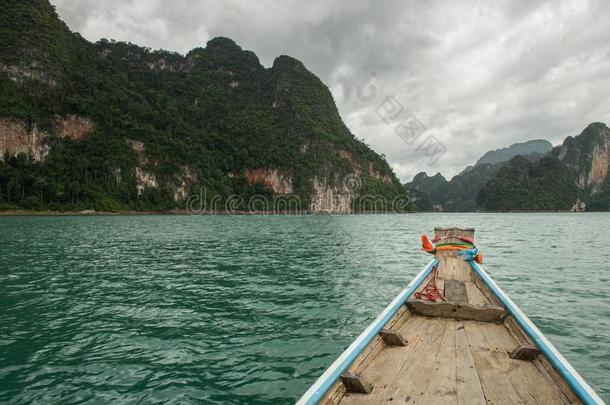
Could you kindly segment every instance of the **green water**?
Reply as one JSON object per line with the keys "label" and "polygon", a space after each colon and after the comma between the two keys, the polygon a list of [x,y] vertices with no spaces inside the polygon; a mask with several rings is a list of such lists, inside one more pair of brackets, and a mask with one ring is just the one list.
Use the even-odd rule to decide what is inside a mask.
{"label": "green water", "polygon": [[19,403],[123,402],[128,403],[291,403],[302,393],[430,259],[419,250],[418,234],[428,232],[436,225],[475,226],[478,230],[478,242],[486,257],[485,267],[605,400],[610,400],[610,248],[610,214],[434,215],[361,216],[47,217],[0,218],[0,402]]}

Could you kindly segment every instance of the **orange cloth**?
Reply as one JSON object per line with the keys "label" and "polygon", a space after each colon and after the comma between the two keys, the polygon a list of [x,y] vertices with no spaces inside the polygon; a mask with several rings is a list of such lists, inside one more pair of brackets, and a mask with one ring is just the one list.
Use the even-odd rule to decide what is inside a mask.
{"label": "orange cloth", "polygon": [[434,246],[427,235],[421,235],[422,247],[424,251],[430,252],[434,250],[435,248]]}

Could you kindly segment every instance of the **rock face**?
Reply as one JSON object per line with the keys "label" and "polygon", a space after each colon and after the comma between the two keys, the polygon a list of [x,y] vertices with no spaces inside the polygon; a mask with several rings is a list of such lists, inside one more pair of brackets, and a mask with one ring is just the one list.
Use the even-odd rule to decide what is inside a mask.
{"label": "rock face", "polygon": [[79,140],[91,134],[95,129],[94,124],[87,118],[72,114],[70,114],[63,117],[57,116],[55,122],[55,130],[57,135],[61,138],[68,138],[74,140]]}
{"label": "rock face", "polygon": [[[47,143],[50,134],[39,130],[36,124],[32,125],[30,129],[24,121],[11,118],[0,118],[0,158],[7,156],[15,156],[21,153],[26,155],[36,162],[40,162],[44,160],[50,149]],[[79,140],[87,136],[94,131],[94,127],[90,120],[74,115],[68,115],[64,117],[56,116],[54,124],[53,133],[60,138],[68,138],[74,140]]]}
{"label": "rock face", "polygon": [[595,145],[592,155],[591,164],[587,181],[587,185],[593,187],[593,192],[599,192],[602,186],[606,181],[608,176],[609,158],[609,144],[607,141],[606,144],[600,147],[600,145]]}
{"label": "rock face", "polygon": [[260,168],[256,169],[247,169],[244,174],[247,182],[250,185],[260,184],[267,188],[271,189],[275,194],[292,194],[293,192],[292,177],[286,174],[280,173],[278,169],[273,169]]}
{"label": "rock face", "polygon": [[382,175],[374,166],[373,162],[369,161],[368,164],[368,171],[370,176],[385,183],[391,183],[392,179],[389,175]]}
{"label": "rock face", "polygon": [[197,176],[194,172],[193,169],[188,166],[184,166],[182,169],[182,174],[178,178],[177,184],[178,184],[174,193],[174,201],[177,202],[185,201],[188,197],[190,189],[198,180]]}
{"label": "rock face", "polygon": [[10,118],[0,118],[0,158],[7,156],[15,156],[21,153],[25,154],[35,161],[39,162],[42,161],[48,152],[45,140],[48,136],[47,133],[39,131],[34,124],[30,129],[23,121]]}
{"label": "rock face", "polygon": [[[148,170],[147,167],[149,163],[149,160],[146,154],[146,148],[143,142],[130,139],[127,139],[126,142],[137,156],[138,164],[134,169],[134,173],[136,182],[136,188],[138,196],[142,196],[147,189],[158,189],[158,181],[155,175]],[[175,190],[174,199],[176,201],[178,196],[180,198],[182,193],[178,191],[182,185],[182,184]]]}
{"label": "rock face", "polygon": [[584,212],[586,209],[586,203],[582,201],[579,199],[577,199],[570,211],[573,212]]}
{"label": "rock face", "polygon": [[354,195],[347,190],[344,184],[341,183],[338,178],[335,178],[334,185],[328,184],[330,183],[326,178],[319,179],[316,177],[313,181],[313,192],[309,209],[311,212],[322,213],[350,213],[354,210],[352,203],[354,199]]}
{"label": "rock face", "polygon": [[29,66],[25,65],[5,65],[0,63],[0,72],[4,72],[8,75],[9,79],[17,83],[22,84],[24,81],[33,80],[41,82],[53,87],[57,85],[57,81],[50,77],[48,73],[44,70],[34,61]]}
{"label": "rock face", "polygon": [[150,173],[139,167],[136,167],[135,170],[136,182],[137,180],[136,187],[138,195],[142,195],[147,188],[153,188],[153,189],[158,187],[158,183],[155,175]]}
{"label": "rock face", "polygon": [[585,190],[593,194],[601,192],[604,188],[608,178],[608,170],[610,163],[609,157],[610,145],[610,131],[606,125],[602,123],[591,123],[578,137],[569,137],[565,139],[562,145],[554,150],[553,154],[568,167],[572,170],[576,179],[576,183],[581,190]]}

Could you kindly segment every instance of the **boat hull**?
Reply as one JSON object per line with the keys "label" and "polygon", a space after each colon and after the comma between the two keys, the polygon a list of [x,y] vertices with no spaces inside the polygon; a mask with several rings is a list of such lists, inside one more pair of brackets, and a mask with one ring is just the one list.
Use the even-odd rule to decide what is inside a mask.
{"label": "boat hull", "polygon": [[[602,400],[569,363],[493,280],[477,262],[465,262],[456,252],[441,251],[421,270],[413,280],[336,360],[299,400],[297,404],[365,404],[395,401],[402,403],[510,404],[515,403],[571,403],[604,404]],[[448,229],[436,228],[436,236],[450,241],[462,237],[474,237],[474,230]],[[442,298],[435,297],[440,290]]]}

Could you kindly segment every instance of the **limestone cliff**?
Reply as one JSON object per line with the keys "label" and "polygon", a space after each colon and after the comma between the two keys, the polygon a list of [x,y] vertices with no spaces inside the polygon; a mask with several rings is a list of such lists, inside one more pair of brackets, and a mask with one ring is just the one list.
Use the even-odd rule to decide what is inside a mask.
{"label": "limestone cliff", "polygon": [[38,129],[36,124],[29,126],[23,121],[11,118],[0,118],[0,158],[11,156],[15,156],[19,154],[25,154],[33,160],[38,162],[44,159],[48,151],[45,142],[48,134]]}
{"label": "limestone cliff", "polygon": [[574,178],[580,190],[585,190],[592,195],[601,192],[604,188],[608,179],[608,170],[610,163],[609,157],[610,147],[610,131],[606,125],[602,123],[591,123],[579,136],[573,137],[568,137],[564,140],[563,144],[554,150],[553,154],[569,168],[573,171]]}
{"label": "limestone cliff", "polygon": [[309,209],[311,212],[330,213],[350,213],[354,211],[353,206],[354,194],[341,183],[338,178],[332,179],[335,181],[331,182],[325,178],[319,178],[315,177],[313,180],[313,192]]}
{"label": "limestone cliff", "polygon": [[277,194],[292,194],[293,192],[292,178],[289,174],[281,173],[278,169],[262,168],[258,168],[254,169],[246,169],[244,175],[248,184],[251,185],[260,184],[264,187],[270,189]]}
{"label": "limestone cliff", "polygon": [[91,134],[95,129],[94,124],[87,118],[73,114],[69,114],[63,117],[56,117],[55,122],[55,130],[57,135],[61,138],[68,138],[72,140],[79,140]]}
{"label": "limestone cliff", "polygon": [[51,135],[55,135],[60,138],[68,138],[72,140],[79,140],[91,134],[94,130],[94,125],[89,119],[72,114],[64,116],[56,116],[54,120],[52,128],[50,132],[40,130],[36,123],[28,125],[25,121],[9,117],[0,117],[0,158],[7,156],[15,156],[22,153],[26,155],[34,161],[39,162],[45,158],[49,151],[48,139]]}

